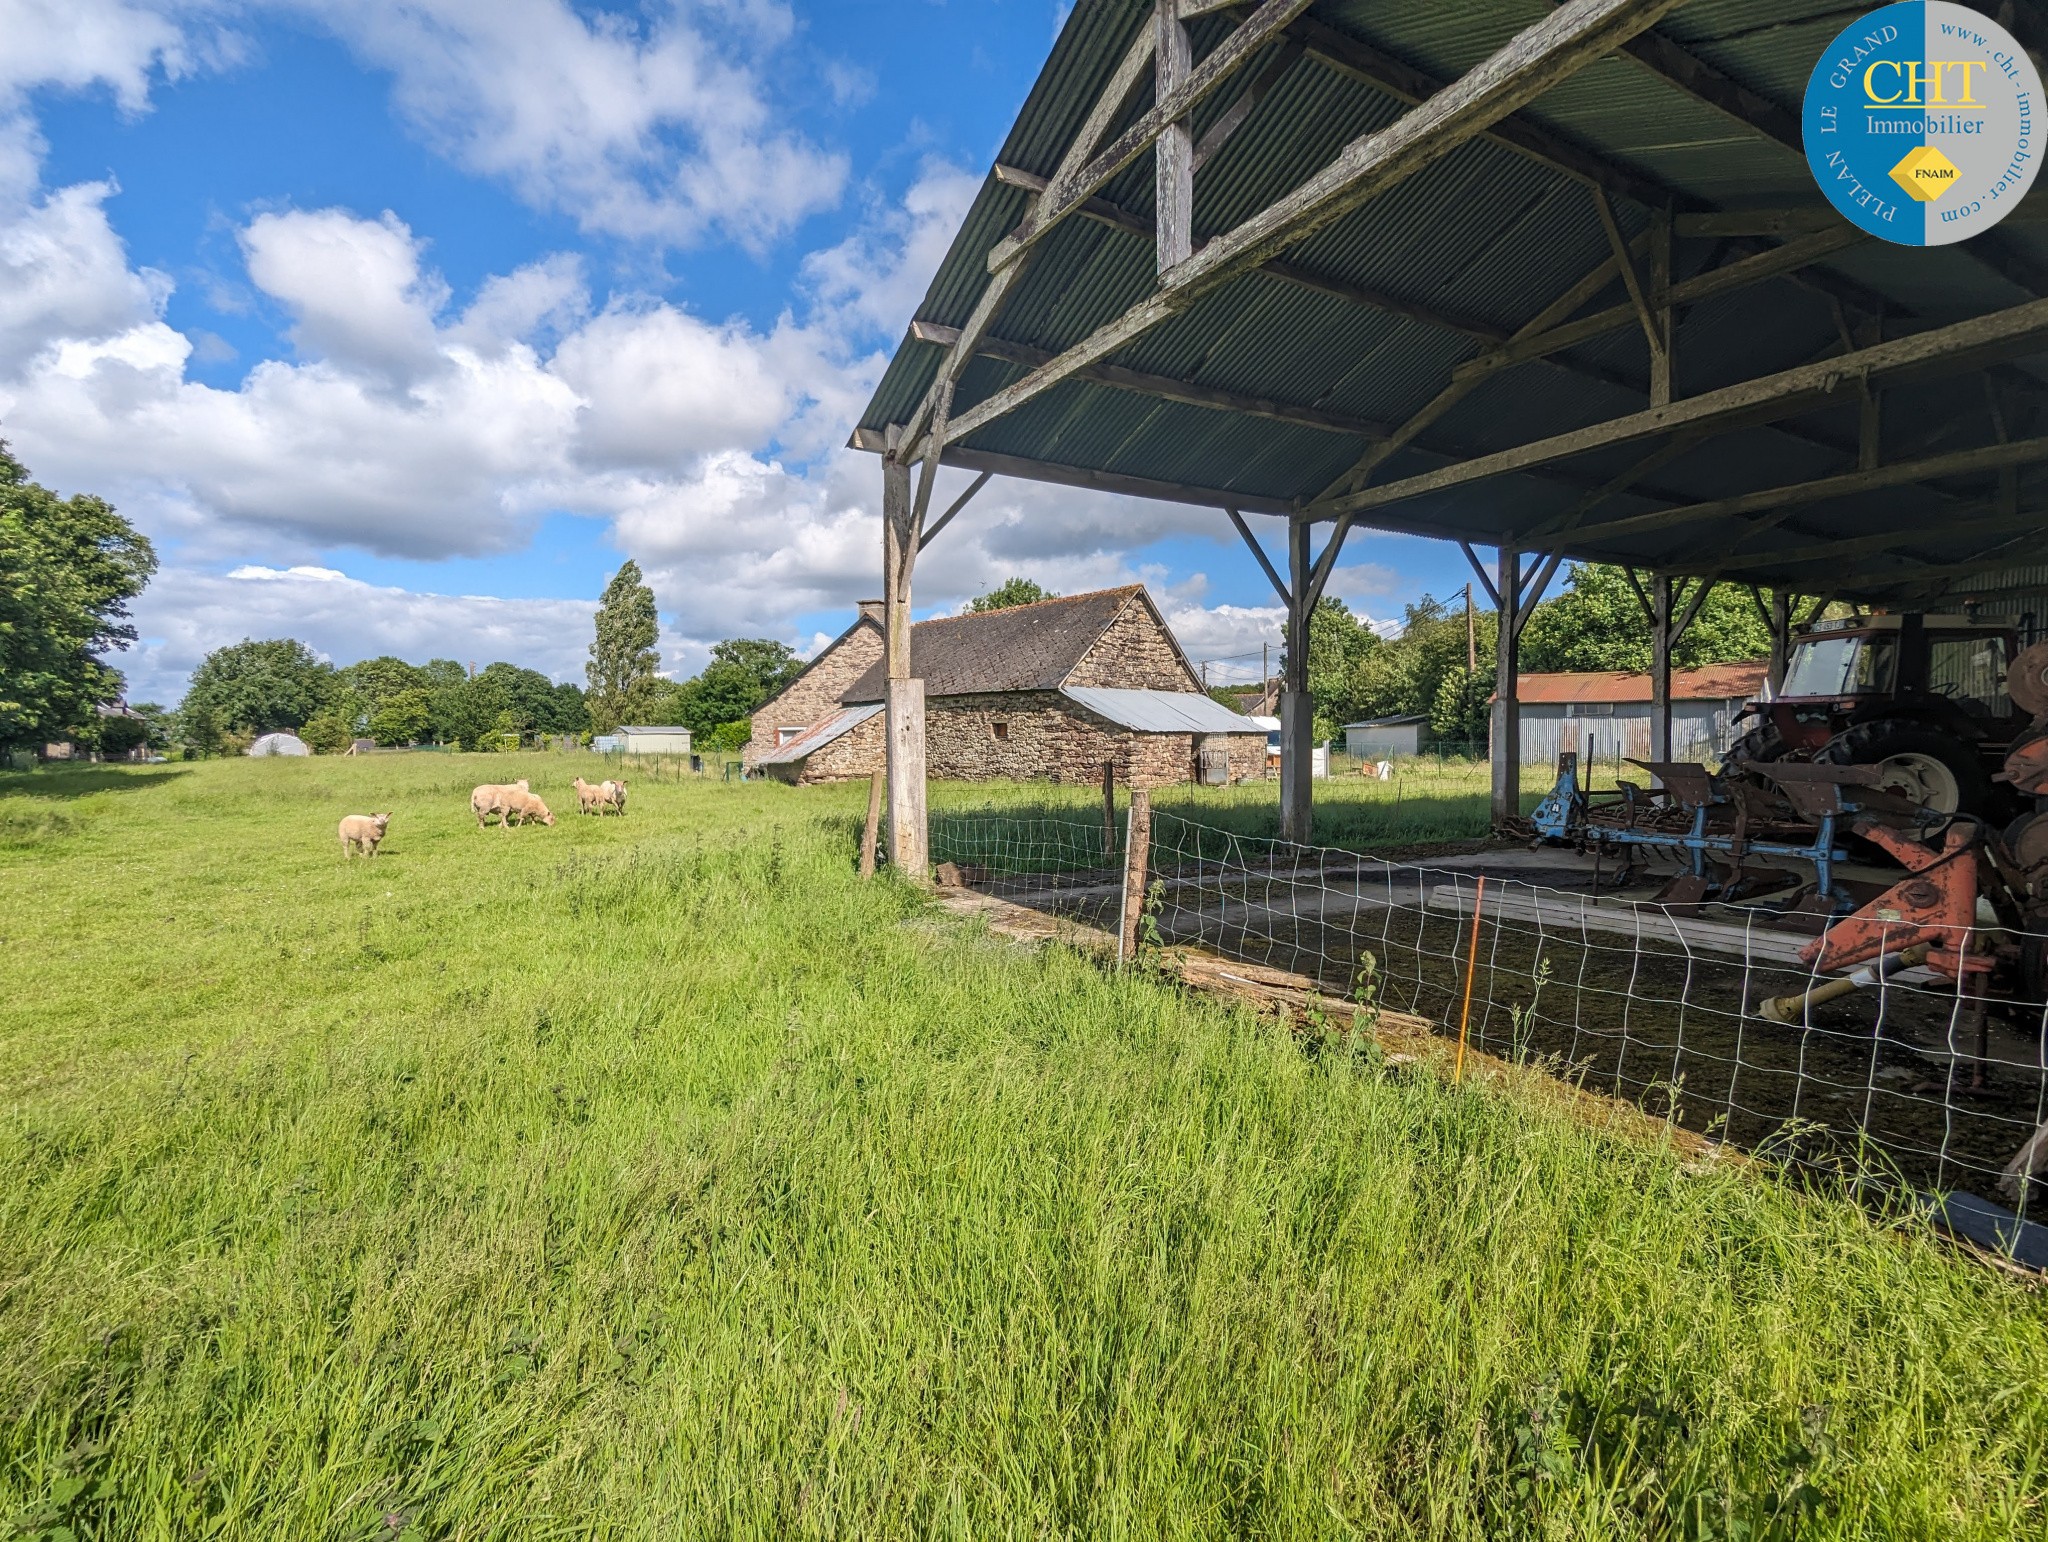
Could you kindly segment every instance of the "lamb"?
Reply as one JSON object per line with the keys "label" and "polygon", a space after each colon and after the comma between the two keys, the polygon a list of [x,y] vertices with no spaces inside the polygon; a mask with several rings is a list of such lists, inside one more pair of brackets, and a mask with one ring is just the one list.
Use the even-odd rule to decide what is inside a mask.
{"label": "lamb", "polygon": [[579,776],[571,783],[578,797],[579,813],[588,815],[597,810],[599,806],[607,800],[604,786],[589,784]]}
{"label": "lamb", "polygon": [[555,821],[551,812],[539,797],[523,790],[510,789],[503,815],[504,825],[508,827],[515,821],[522,824],[534,819],[551,828]]}
{"label": "lamb", "polygon": [[345,859],[359,849],[366,858],[374,857],[378,847],[386,832],[392,815],[388,812],[374,815],[353,815],[342,818],[339,825],[339,836]]}
{"label": "lamb", "polygon": [[525,795],[529,789],[528,780],[522,779],[513,784],[485,784],[477,786],[472,793],[470,805],[481,830],[493,813],[499,815],[502,823],[510,824],[505,815],[512,795]]}
{"label": "lamb", "polygon": [[622,818],[626,811],[626,781],[621,778],[604,782],[599,789],[603,796],[601,802],[609,806]]}

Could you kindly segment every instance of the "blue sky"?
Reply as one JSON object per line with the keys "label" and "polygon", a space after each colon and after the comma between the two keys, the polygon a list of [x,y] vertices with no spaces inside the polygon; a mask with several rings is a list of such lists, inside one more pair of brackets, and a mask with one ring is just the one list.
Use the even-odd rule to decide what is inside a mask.
{"label": "blue sky", "polygon": [[[875,463],[840,446],[1051,45],[1063,10],[1054,0],[702,0],[604,6],[555,0],[0,0],[0,433],[43,482],[108,495],[158,543],[165,569],[137,609],[144,644],[121,658],[135,699],[173,700],[204,651],[246,635],[298,635],[338,662],[382,652],[515,661],[578,679],[595,594],[626,554],[647,570],[663,611],[665,668],[690,673],[719,636],[767,634],[807,649],[839,628],[879,567]],[[920,563],[919,613],[948,609],[1015,572],[1065,592],[1142,577],[1197,657],[1253,656],[1279,622],[1269,588],[1218,514],[997,481]],[[1353,539],[1335,589],[1373,619],[1466,579],[1454,549],[1377,535]]]}

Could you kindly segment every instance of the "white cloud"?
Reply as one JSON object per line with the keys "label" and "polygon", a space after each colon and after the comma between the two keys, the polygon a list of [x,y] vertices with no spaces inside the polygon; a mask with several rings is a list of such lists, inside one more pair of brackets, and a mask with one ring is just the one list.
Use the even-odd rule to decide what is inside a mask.
{"label": "white cloud", "polygon": [[848,162],[783,126],[770,85],[773,53],[792,33],[788,7],[765,0],[742,4],[681,0],[657,19],[641,25],[615,12],[590,13],[559,0],[269,0],[316,20],[393,79],[396,106],[432,146],[469,170],[503,180],[536,206],[566,211],[588,230],[640,240],[689,243],[714,230],[756,249],[839,200]]}
{"label": "white cloud", "polygon": [[256,287],[282,303],[296,318],[290,336],[302,355],[326,359],[397,380],[409,379],[433,365],[437,350],[435,319],[450,299],[446,283],[421,269],[419,244],[409,230],[388,210],[379,220],[365,220],[335,208],[316,212],[265,213],[255,218],[240,236],[249,277]]}

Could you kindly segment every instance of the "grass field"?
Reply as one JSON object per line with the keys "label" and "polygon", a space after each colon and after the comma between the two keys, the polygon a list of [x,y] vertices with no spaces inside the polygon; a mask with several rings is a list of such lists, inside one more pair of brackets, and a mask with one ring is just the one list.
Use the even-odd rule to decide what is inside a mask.
{"label": "grass field", "polygon": [[[1062,1537],[2024,1538],[2048,1526],[2048,1306],[2034,1289],[1749,1173],[1622,1145],[1496,1083],[1453,1088],[1352,1053],[1306,1054],[1267,1023],[1058,952],[1029,953],[935,916],[908,886],[851,875],[862,789],[640,782],[624,821],[563,814],[574,758],[414,756],[38,772],[0,780],[0,1535],[49,1538]],[[467,787],[527,774],[562,815],[555,828],[476,832]],[[384,854],[345,864],[336,819],[394,809]]]}

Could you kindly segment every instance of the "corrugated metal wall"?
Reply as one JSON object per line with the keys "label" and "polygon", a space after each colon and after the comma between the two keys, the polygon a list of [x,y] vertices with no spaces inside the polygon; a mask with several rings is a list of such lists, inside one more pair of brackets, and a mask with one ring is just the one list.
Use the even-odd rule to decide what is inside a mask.
{"label": "corrugated metal wall", "polygon": [[[1648,704],[1618,704],[1611,715],[1566,718],[1563,705],[1524,705],[1521,711],[1521,758],[1525,765],[1553,765],[1560,750],[1576,750],[1583,756],[1590,752],[1593,763],[1612,765],[1618,757],[1651,758],[1651,710]],[[1679,702],[1673,708],[1673,750],[1676,759],[1718,763],[1732,737],[1732,720],[1741,703]]]}
{"label": "corrugated metal wall", "polygon": [[2016,618],[2032,617],[2027,638],[2030,643],[2048,635],[2048,564],[2018,565],[1958,581],[1948,598],[1929,607],[1943,611],[1959,609],[1962,598],[1976,601],[1982,612]]}

